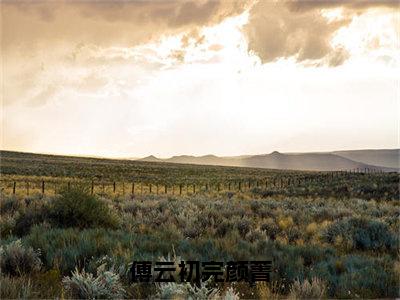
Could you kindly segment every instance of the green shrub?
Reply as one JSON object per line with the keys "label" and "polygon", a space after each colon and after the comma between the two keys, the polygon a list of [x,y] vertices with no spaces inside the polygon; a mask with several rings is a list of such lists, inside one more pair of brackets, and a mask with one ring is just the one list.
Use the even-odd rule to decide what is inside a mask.
{"label": "green shrub", "polygon": [[13,234],[13,233],[15,226],[15,222],[16,224],[14,217],[9,215],[4,215],[6,216],[1,216],[0,221],[0,236],[4,239]]}
{"label": "green shrub", "polygon": [[384,223],[378,221],[365,219],[366,218],[349,218],[337,221],[331,224],[324,233],[324,239],[328,242],[334,244],[340,243],[349,249],[366,250],[396,250],[398,246],[398,240],[394,234],[390,230],[389,226]]}
{"label": "green shrub", "polygon": [[78,228],[70,228],[64,229],[58,228],[50,229],[46,229],[41,226],[36,226],[32,228],[30,235],[24,237],[23,243],[32,247],[41,249],[41,255],[43,263],[47,269],[58,268],[64,275],[74,270],[75,266],[86,269],[91,260],[100,258],[107,254],[115,256],[114,251],[121,255],[132,253],[136,236],[120,230],[116,231],[102,228],[88,229],[79,230]]}
{"label": "green shrub", "polygon": [[222,238],[223,237],[231,230],[233,229],[234,225],[228,220],[223,220],[222,222],[217,225],[216,230],[216,234],[217,236]]}
{"label": "green shrub", "polygon": [[183,229],[183,233],[184,237],[192,239],[195,239],[201,236],[204,230],[205,229],[200,227],[196,224],[193,224],[188,226]]}
{"label": "green shrub", "polygon": [[84,187],[76,186],[67,189],[63,189],[60,193],[60,197],[56,198],[50,207],[50,217],[53,223],[58,227],[77,227],[82,228],[95,227],[116,228],[118,225],[118,219],[109,208],[107,204],[93,195],[90,195]]}
{"label": "green shrub", "polygon": [[294,242],[301,237],[301,233],[296,227],[292,227],[287,230],[287,235],[289,243],[293,243]]}
{"label": "green shrub", "polygon": [[19,215],[16,220],[15,223],[14,233],[20,237],[24,236],[24,235],[28,234],[33,226],[44,222],[49,218],[49,211],[47,206],[44,205],[42,206],[30,208],[26,210],[20,214]]}
{"label": "green shrub", "polygon": [[32,279],[33,287],[35,294],[35,298],[40,299],[61,298],[62,294],[62,283],[61,281],[62,277],[60,271],[56,269],[52,269],[45,272],[38,273],[31,277]]}
{"label": "green shrub", "polygon": [[261,207],[261,205],[260,201],[255,200],[251,201],[250,206],[250,207],[253,213],[258,213]]}
{"label": "green shrub", "polygon": [[19,210],[22,206],[22,204],[20,200],[14,196],[10,196],[12,197],[0,197],[0,210],[1,214],[4,214],[10,212],[15,212]]}
{"label": "green shrub", "polygon": [[328,297],[343,298],[395,298],[399,296],[399,280],[393,270],[393,265],[390,261],[386,262],[382,258],[376,259],[365,256],[351,255],[342,257],[333,257],[316,264],[311,273],[315,276],[322,278],[327,282]]}
{"label": "green shrub", "polygon": [[0,247],[0,254],[1,262],[0,260],[1,269],[2,273],[11,275],[13,276],[25,274],[29,274],[39,270],[41,266],[41,262],[38,253],[34,251],[31,247],[27,248],[24,247],[19,239],[7,245]]}
{"label": "green shrub", "polygon": [[277,236],[281,231],[279,227],[280,226],[277,226],[275,222],[271,221],[270,221],[266,223],[265,222],[262,226],[261,224],[261,230],[265,231],[266,235],[272,240],[275,240]]}
{"label": "green shrub", "polygon": [[246,237],[246,241],[247,240],[252,243],[260,240],[265,239],[265,234],[263,234],[263,232],[257,229],[254,229],[250,230]]}
{"label": "green shrub", "polygon": [[236,226],[238,230],[242,237],[243,237],[250,231],[251,225],[250,221],[246,219],[242,218],[244,219],[239,220]]}

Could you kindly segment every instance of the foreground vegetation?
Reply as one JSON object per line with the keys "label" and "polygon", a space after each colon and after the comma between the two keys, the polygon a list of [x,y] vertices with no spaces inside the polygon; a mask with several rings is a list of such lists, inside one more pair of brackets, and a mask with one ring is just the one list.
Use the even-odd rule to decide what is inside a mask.
{"label": "foreground vegetation", "polygon": [[[57,194],[43,195],[34,190],[28,197],[23,191],[13,195],[1,193],[0,211],[1,249],[1,298],[222,298],[226,299],[251,298],[399,298],[400,271],[399,242],[400,209],[398,195],[398,174],[354,174],[346,178],[336,177],[327,183],[325,175],[309,173],[317,179],[287,188],[254,186],[241,192],[227,189],[204,191],[189,195],[153,194],[91,193],[86,184],[67,187],[63,176],[58,176],[52,163],[38,167],[33,160],[26,160],[23,165],[9,164],[8,169],[2,169],[2,178],[28,180],[33,176],[29,170],[34,169],[38,177],[47,175],[49,179],[61,181]],[[129,283],[129,269],[132,261],[143,260],[157,261],[166,260],[230,261],[271,259],[273,267],[271,281],[252,286],[247,283],[216,283],[212,279],[198,287],[187,284],[159,284]],[[239,178],[242,169],[247,180],[274,176],[277,171],[251,169],[254,178],[248,174],[249,170],[236,168],[234,178]],[[199,166],[178,166],[185,172],[207,176]],[[152,164],[154,179],[165,180],[164,165],[159,166],[161,170],[157,178],[157,164]],[[215,166],[215,178],[224,179],[230,171]],[[183,178],[177,177],[168,180],[179,183]],[[92,168],[91,178],[99,174]],[[112,167],[108,167],[111,173],[116,172]]]}

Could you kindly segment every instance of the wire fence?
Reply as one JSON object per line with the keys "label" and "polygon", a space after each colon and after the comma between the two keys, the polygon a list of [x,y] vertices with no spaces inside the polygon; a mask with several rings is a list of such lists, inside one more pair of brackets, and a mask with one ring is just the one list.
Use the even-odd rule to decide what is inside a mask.
{"label": "wire fence", "polygon": [[22,179],[16,180],[0,180],[1,193],[6,195],[17,194],[24,194],[28,196],[39,193],[45,195],[56,195],[63,189],[70,189],[77,185],[84,186],[92,194],[113,194],[124,195],[128,194],[133,195],[154,194],[187,195],[200,193],[230,191],[243,192],[248,191],[254,188],[269,189],[282,189],[316,183],[327,185],[333,183],[337,184],[337,180],[350,180],[361,176],[370,175],[375,176],[383,173],[381,171],[373,169],[354,169],[356,170],[327,172],[321,173],[284,176],[278,176],[263,178],[240,180],[225,180],[210,182],[202,182],[166,183],[137,181],[133,180],[129,182],[125,180],[121,181],[110,181],[79,179],[64,180],[66,179],[26,180]]}

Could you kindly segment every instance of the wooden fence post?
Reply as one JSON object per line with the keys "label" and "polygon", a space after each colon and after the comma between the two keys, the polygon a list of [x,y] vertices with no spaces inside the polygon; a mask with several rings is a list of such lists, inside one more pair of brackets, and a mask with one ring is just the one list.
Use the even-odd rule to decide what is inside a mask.
{"label": "wooden fence post", "polygon": [[27,180],[26,185],[26,190],[28,197],[29,195],[29,183]]}
{"label": "wooden fence post", "polygon": [[168,190],[167,189],[167,185],[165,183],[164,189],[164,193],[167,194]]}
{"label": "wooden fence post", "polygon": [[217,191],[220,192],[220,183],[218,181],[217,187]]}
{"label": "wooden fence post", "polygon": [[125,186],[123,181],[122,183],[122,193],[124,196],[125,192]]}
{"label": "wooden fence post", "polygon": [[94,193],[94,182],[92,179],[91,184],[91,195],[95,194]]}
{"label": "wooden fence post", "polygon": [[131,194],[134,195],[135,191],[135,185],[133,181],[132,183]]}
{"label": "wooden fence post", "polygon": [[42,193],[43,196],[45,192],[45,182],[46,181],[42,180],[42,185],[41,187]]}
{"label": "wooden fence post", "polygon": [[196,191],[196,186],[197,185],[193,184],[193,192],[195,195]]}
{"label": "wooden fence post", "polygon": [[179,187],[179,193],[181,196],[182,192],[182,184],[180,184]]}
{"label": "wooden fence post", "polygon": [[113,193],[117,192],[116,191],[116,183],[114,180],[113,185]]}
{"label": "wooden fence post", "polygon": [[228,185],[228,190],[231,191],[231,182],[229,182]]}
{"label": "wooden fence post", "polygon": [[15,196],[16,190],[16,183],[14,180],[13,185],[13,193]]}
{"label": "wooden fence post", "polygon": [[241,182],[239,180],[238,187],[239,191],[241,191]]}
{"label": "wooden fence post", "polygon": [[152,185],[150,182],[149,187],[149,192],[151,195],[152,191]]}

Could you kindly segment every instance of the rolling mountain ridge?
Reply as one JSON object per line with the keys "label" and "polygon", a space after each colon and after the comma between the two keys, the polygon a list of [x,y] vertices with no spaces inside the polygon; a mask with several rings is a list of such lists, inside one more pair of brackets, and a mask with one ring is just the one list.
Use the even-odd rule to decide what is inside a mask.
{"label": "rolling mountain ridge", "polygon": [[214,155],[196,156],[182,155],[164,159],[157,158],[152,156],[140,159],[142,161],[163,162],[189,164],[213,165],[264,168],[279,169],[301,170],[320,171],[332,171],[366,169],[384,171],[399,171],[399,149],[385,149],[383,150],[364,150],[342,151],[315,153],[282,153],[275,151],[269,154],[236,156],[230,157],[219,157]]}
{"label": "rolling mountain ridge", "polygon": [[340,151],[336,151],[331,153],[356,161],[364,163],[369,164],[391,168],[395,168],[400,169],[400,154],[399,156],[400,150],[398,149],[382,149],[380,150],[362,150]]}

